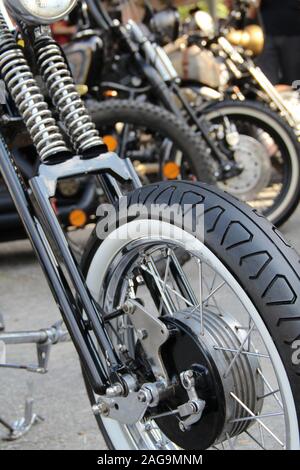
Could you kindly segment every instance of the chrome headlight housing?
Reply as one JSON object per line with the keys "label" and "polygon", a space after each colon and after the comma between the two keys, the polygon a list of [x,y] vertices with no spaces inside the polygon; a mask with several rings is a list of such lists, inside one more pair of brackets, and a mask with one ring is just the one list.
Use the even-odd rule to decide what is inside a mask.
{"label": "chrome headlight housing", "polygon": [[73,9],[77,2],[77,0],[4,0],[4,5],[15,20],[21,19],[26,23],[32,25],[41,25],[53,23],[63,18]]}

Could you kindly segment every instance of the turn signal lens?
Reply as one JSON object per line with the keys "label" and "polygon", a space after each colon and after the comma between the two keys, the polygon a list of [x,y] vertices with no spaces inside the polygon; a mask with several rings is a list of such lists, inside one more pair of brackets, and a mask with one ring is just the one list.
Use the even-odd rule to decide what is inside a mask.
{"label": "turn signal lens", "polygon": [[82,210],[78,209],[74,210],[69,214],[69,217],[70,225],[77,228],[80,228],[86,225],[87,221],[87,217],[86,213]]}
{"label": "turn signal lens", "polygon": [[164,165],[163,172],[164,177],[169,180],[173,180],[177,179],[180,174],[180,169],[179,165],[174,162],[169,162]]}
{"label": "turn signal lens", "polygon": [[106,90],[106,92],[105,90],[103,94],[105,97],[109,97],[109,98],[113,97],[117,97],[118,96],[118,92],[115,90]]}
{"label": "turn signal lens", "polygon": [[107,135],[102,138],[102,139],[104,143],[105,143],[107,147],[110,152],[114,152],[117,150],[118,146],[118,142],[116,138],[114,136],[110,135]]}

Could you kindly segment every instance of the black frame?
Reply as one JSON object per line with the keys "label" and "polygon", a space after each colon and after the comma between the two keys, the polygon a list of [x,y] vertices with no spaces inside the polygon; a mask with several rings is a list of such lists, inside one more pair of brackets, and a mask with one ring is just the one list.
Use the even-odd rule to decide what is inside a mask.
{"label": "black frame", "polygon": [[[94,392],[98,394],[104,394],[107,388],[113,383],[122,382],[122,375],[125,371],[123,366],[114,349],[105,328],[104,317],[105,313],[91,296],[79,266],[72,252],[49,199],[53,196],[50,186],[54,188],[59,179],[70,176],[70,168],[67,172],[64,163],[53,165],[40,164],[38,175],[29,180],[27,185],[20,175],[2,136],[0,136],[0,170],[8,188],[22,222],[40,263],[50,287]],[[105,154],[91,160],[82,160],[79,156],[68,161],[68,168],[73,167],[71,177],[83,173],[89,173],[98,174],[103,184],[104,191],[110,201],[115,201],[122,195],[117,180],[126,181],[132,181],[133,171],[130,162],[121,159],[114,154]],[[98,345],[106,360],[106,365],[102,362],[99,352]],[[136,187],[139,182],[135,179],[133,183]],[[92,339],[94,334],[98,344]]]}

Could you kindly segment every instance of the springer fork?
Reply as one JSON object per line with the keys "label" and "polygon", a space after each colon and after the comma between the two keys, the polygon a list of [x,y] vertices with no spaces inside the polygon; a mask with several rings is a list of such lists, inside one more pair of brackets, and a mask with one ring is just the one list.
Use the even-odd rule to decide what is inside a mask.
{"label": "springer fork", "polygon": [[53,39],[49,27],[42,26],[34,28],[29,36],[26,28],[22,32],[27,41],[31,42],[43,80],[69,139],[67,143],[53,117],[32,73],[22,49],[16,42],[17,41],[0,14],[0,71],[6,86],[23,120],[40,157],[41,163],[36,176],[26,182],[20,175],[3,139],[0,139],[0,169],[22,221],[43,269],[72,340],[77,350],[83,367],[95,392],[102,395],[111,384],[118,383],[126,387],[122,377],[125,373],[124,367],[111,342],[103,320],[104,313],[87,288],[83,275],[64,234],[51,203],[59,180],[84,175],[98,175],[109,200],[115,201],[121,197],[122,193],[117,181],[137,183],[135,173],[129,160],[121,160],[116,154],[108,153],[77,91],[63,53]]}

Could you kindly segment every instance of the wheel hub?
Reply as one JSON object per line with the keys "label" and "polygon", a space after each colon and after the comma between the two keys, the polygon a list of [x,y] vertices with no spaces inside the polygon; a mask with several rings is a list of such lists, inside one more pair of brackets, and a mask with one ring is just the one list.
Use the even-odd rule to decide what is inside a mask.
{"label": "wheel hub", "polygon": [[251,136],[241,135],[238,146],[234,153],[234,158],[236,163],[243,168],[243,170],[240,175],[228,179],[224,182],[219,183],[220,188],[227,191],[240,199],[244,201],[251,201],[269,184],[272,170],[270,159],[266,148],[261,143]]}
{"label": "wheel hub", "polygon": [[[195,388],[200,399],[205,401],[206,405],[200,420],[191,426],[189,430],[185,432],[181,430],[176,415],[165,416],[156,420],[158,426],[166,436],[183,449],[206,449],[211,446],[243,432],[252,424],[252,420],[242,420],[250,414],[233,398],[233,394],[247,407],[256,414],[260,413],[262,407],[263,383],[258,371],[259,365],[258,357],[245,354],[236,355],[236,351],[246,348],[245,344],[248,339],[245,330],[231,315],[219,315],[207,309],[203,314],[203,334],[200,334],[202,327],[199,313],[195,313],[192,308],[182,312],[178,312],[174,317],[165,319],[167,326],[177,329],[177,333],[162,347],[162,357],[171,378],[178,378],[183,371],[188,369],[193,370],[196,380]],[[179,406],[187,400],[186,391],[178,385],[173,397],[168,400],[159,411],[173,410]]]}

